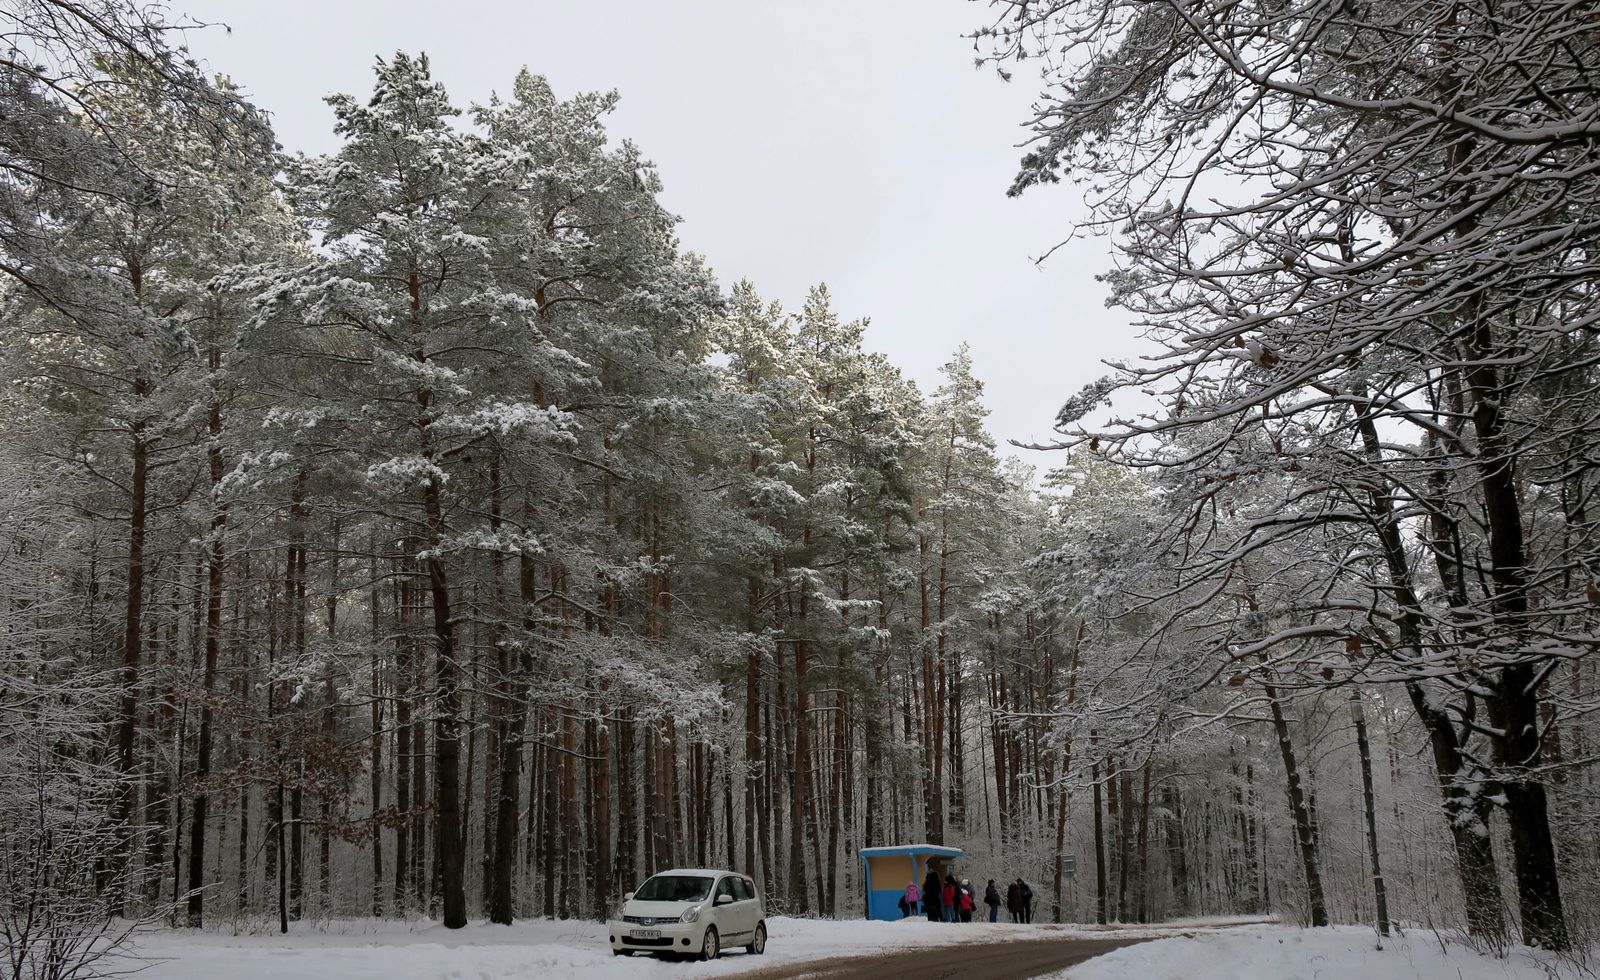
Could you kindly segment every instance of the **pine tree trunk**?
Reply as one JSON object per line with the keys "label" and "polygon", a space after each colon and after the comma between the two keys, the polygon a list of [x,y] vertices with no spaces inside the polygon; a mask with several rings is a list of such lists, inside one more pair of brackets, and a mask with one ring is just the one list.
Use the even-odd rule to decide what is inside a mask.
{"label": "pine tree trunk", "polygon": [[142,811],[145,837],[143,873],[147,908],[157,908],[161,901],[162,869],[172,825],[168,818],[171,810],[171,782],[168,767],[162,762],[163,746],[175,744],[176,718],[176,693],[171,686],[177,675],[175,636],[171,636],[163,646],[159,633],[159,589],[152,597],[152,614],[146,618],[147,628],[146,646],[151,656],[151,663],[160,665],[153,679],[157,687],[157,711],[147,739],[149,756],[144,766],[147,773]]}
{"label": "pine tree trunk", "polygon": [[[596,856],[593,886],[595,917],[602,920],[610,913],[613,888],[611,872],[612,851],[611,832],[611,798],[612,792],[610,727],[602,722],[596,734],[593,766],[595,789],[593,799],[591,830]],[[599,695],[602,707],[608,702],[609,690],[603,686]]]}
{"label": "pine tree trunk", "polygon": [[[238,830],[234,860],[236,876],[233,913],[241,916],[255,910],[253,886],[256,879],[251,843],[253,780],[243,778],[237,785],[237,814]],[[252,694],[256,690],[249,648],[242,644],[237,647],[237,662],[232,684],[233,699],[242,715],[253,717]],[[239,557],[239,581],[243,587],[233,592],[233,620],[238,626],[238,635],[257,637],[251,615],[253,605],[245,602],[242,594],[253,580],[248,553]],[[260,726],[252,726],[248,731],[236,727],[231,739],[233,772],[255,772],[252,736],[257,735]],[[219,832],[219,860],[221,851]]]}
{"label": "pine tree trunk", "polygon": [[1180,917],[1192,914],[1191,890],[1189,875],[1187,848],[1180,791],[1174,786],[1167,786],[1163,792],[1163,808],[1166,812],[1165,818],[1169,869],[1172,882],[1172,889],[1176,904],[1175,912]]}
{"label": "pine tree trunk", "polygon": [[411,778],[413,762],[411,697],[413,671],[410,630],[413,600],[410,576],[403,562],[395,606],[396,636],[395,756],[396,818],[394,896],[398,910],[404,914],[414,907],[411,898],[412,880],[418,874],[413,859],[412,827],[416,818],[411,809],[412,797]]}
{"label": "pine tree trunk", "polygon": [[1009,794],[1010,780],[1010,769],[1007,733],[1001,723],[1002,713],[1005,709],[1005,678],[997,667],[990,672],[989,694],[991,739],[993,746],[993,756],[996,806],[999,816],[1000,840],[1003,845],[1009,839],[1012,831],[1011,799]]}
{"label": "pine tree trunk", "polygon": [[[1072,745],[1070,730],[1063,742],[1062,766],[1060,771],[1061,787],[1057,806],[1053,882],[1052,919],[1055,923],[1062,923],[1063,879],[1062,858],[1065,846],[1066,825],[1068,806],[1066,783],[1071,771]],[[1074,634],[1068,673],[1068,688],[1065,706],[1066,713],[1070,716],[1076,697],[1077,679],[1082,641],[1084,637],[1086,626],[1081,620]],[[996,751],[998,755],[1000,745],[996,739]]]}
{"label": "pine tree trunk", "polygon": [[272,604],[268,632],[267,714],[269,730],[273,733],[271,748],[273,768],[277,773],[269,814],[270,827],[268,831],[272,844],[269,864],[275,874],[280,934],[287,934],[289,918],[287,871],[287,845],[285,819],[285,786],[282,776],[285,766],[282,739],[279,733],[282,721],[277,708],[276,663],[280,632],[276,604]]}
{"label": "pine tree trunk", "polygon": [[[291,542],[286,563],[286,597],[290,607],[290,628],[296,666],[307,663],[306,535],[308,516],[305,504],[307,473],[302,469],[297,475],[291,495],[290,522]],[[303,809],[306,760],[303,751],[296,747],[295,780],[289,791],[290,854],[289,879],[290,917],[298,921],[303,914],[304,878],[304,830]],[[303,739],[303,725],[298,717],[293,727],[298,739]],[[297,709],[291,713],[297,717],[303,712]]]}
{"label": "pine tree trunk", "polygon": [[290,917],[297,922],[304,915],[304,818],[303,814],[304,796],[303,784],[304,776],[304,766],[302,762],[297,768],[296,782],[289,791],[290,875],[289,883],[290,893]]}
{"label": "pine tree trunk", "polygon": [[804,915],[810,911],[809,890],[805,869],[803,832],[805,824],[809,746],[807,734],[806,697],[804,682],[806,669],[804,641],[795,641],[793,647],[795,656],[794,711],[794,748],[793,761],[789,768],[789,866],[788,885],[797,904],[797,914]]}
{"label": "pine tree trunk", "polygon": [[1138,829],[1138,856],[1139,868],[1138,891],[1138,922],[1143,923],[1150,922],[1149,879],[1149,864],[1148,831],[1150,811],[1150,794],[1151,762],[1147,759],[1143,767],[1141,800]]}
{"label": "pine tree trunk", "polygon": [[1270,909],[1270,897],[1267,892],[1262,874],[1264,862],[1260,859],[1265,849],[1258,829],[1257,804],[1254,794],[1253,763],[1247,763],[1245,770],[1245,779],[1241,801],[1240,817],[1245,851],[1245,874],[1249,907],[1251,911],[1260,912]]}
{"label": "pine tree trunk", "polygon": [[[943,844],[942,734],[934,722],[943,715],[935,680],[934,649],[932,630],[931,586],[928,577],[930,542],[927,533],[920,533],[919,539],[918,583],[920,604],[920,624],[919,643],[922,654],[921,671],[922,678],[921,721],[920,736],[924,767],[923,790],[925,824],[928,843]],[[919,511],[919,522],[924,517]]]}
{"label": "pine tree trunk", "polygon": [[706,814],[705,798],[706,768],[704,742],[696,736],[690,744],[689,753],[690,793],[689,812],[692,828],[689,836],[693,843],[696,867],[707,867],[708,837],[705,818]]}
{"label": "pine tree trunk", "polygon": [[1368,856],[1370,863],[1375,900],[1376,924],[1380,935],[1388,937],[1390,928],[1385,881],[1382,873],[1377,833],[1376,813],[1371,756],[1364,706],[1359,691],[1352,690],[1349,703],[1357,738],[1358,755],[1362,780],[1364,811],[1367,833]]}
{"label": "pine tree trunk", "polygon": [[[778,639],[775,648],[776,698],[772,711],[776,716],[768,726],[770,746],[775,735],[781,745],[782,771],[771,774],[769,813],[773,814],[775,825],[773,833],[778,862],[772,869],[773,882],[793,909],[803,899],[796,891],[805,892],[806,886],[803,870],[803,853],[800,847],[802,822],[800,815],[800,802],[794,791],[796,768],[794,726],[790,720],[792,709],[788,697],[788,679],[787,660],[784,651],[792,642],[783,638],[783,621],[780,617],[774,625]],[[778,818],[779,806],[787,801],[787,834],[782,820]]]}
{"label": "pine tree trunk", "polygon": [[758,640],[759,581],[752,574],[747,583],[746,633],[749,647],[746,658],[744,776],[745,809],[744,872],[755,880],[757,872],[756,860],[757,826],[762,817],[758,812],[758,785],[762,764],[762,744],[759,725],[761,650]]}
{"label": "pine tree trunk", "polygon": [[[253,908],[251,884],[255,876],[251,860],[250,835],[252,799],[250,782],[245,782],[239,788],[237,811],[238,821],[237,851],[235,857],[236,877],[235,888],[235,914],[243,915]],[[249,769],[250,757],[241,749],[236,763],[240,770]]]}
{"label": "pine tree trunk", "polygon": [[[220,404],[213,402],[208,415],[208,467],[213,496],[213,509],[207,553],[207,586],[204,665],[202,671],[202,697],[199,724],[195,781],[199,788],[193,803],[189,861],[187,912],[190,927],[201,927],[203,919],[203,869],[210,797],[208,782],[210,778],[213,734],[213,707],[219,658],[222,611],[224,599],[224,533],[227,522],[227,508],[220,498],[219,487],[226,472],[220,444],[222,416]],[[209,356],[213,372],[220,367],[220,356],[214,348]]]}
{"label": "pine tree trunk", "polygon": [[[318,892],[323,915],[334,913],[331,890],[332,810],[332,788],[324,783],[317,789],[318,831]],[[337,635],[337,613],[340,596],[339,573],[339,559],[341,547],[339,521],[335,518],[328,533],[329,590],[326,599],[326,625],[329,642],[334,641]],[[324,671],[324,687],[325,703],[322,710],[322,736],[330,751],[339,743],[339,725],[341,714],[338,691],[331,671]]]}
{"label": "pine tree trunk", "polygon": [[[723,776],[723,825],[725,829],[726,859],[726,866],[731,869],[738,868],[739,848],[735,832],[734,775],[732,753],[725,748],[716,753],[721,762],[719,768]],[[748,872],[753,877],[753,871]]]}
{"label": "pine tree trunk", "polygon": [[[500,789],[498,783],[502,773],[500,759],[506,734],[506,716],[510,710],[501,695],[509,666],[499,628],[502,605],[497,598],[491,602],[486,651],[481,657],[492,658],[491,667],[494,675],[485,687],[475,683],[473,687],[484,691],[482,698],[486,718],[479,847],[478,851],[480,908],[487,910],[492,903],[492,897]],[[469,736],[468,767],[470,789],[473,753]],[[469,840],[467,851],[469,858],[472,852]],[[498,586],[498,575],[493,578]]]}
{"label": "pine tree trunk", "polygon": [[600,857],[596,847],[597,837],[595,822],[597,807],[597,766],[595,762],[598,743],[598,722],[592,713],[583,718],[582,731],[582,750],[585,761],[582,767],[583,796],[581,810],[581,819],[587,832],[581,834],[583,853],[583,880],[589,885],[588,894],[589,903],[583,907],[583,913],[604,920],[604,910],[597,912],[598,891],[594,886],[600,875],[599,867]]}
{"label": "pine tree trunk", "polygon": [[[550,738],[560,735],[547,736],[544,748],[545,763],[537,770],[542,778],[541,833],[540,857],[543,876],[543,913],[545,918],[554,919],[557,914],[557,878],[558,852],[556,832],[558,796],[557,789],[560,762],[555,758],[557,754],[549,742]],[[548,720],[544,727],[548,732],[553,726]],[[553,721],[559,725],[559,717]]]}
{"label": "pine tree trunk", "polygon": [[1129,883],[1132,860],[1134,806],[1132,788],[1132,776],[1123,760],[1122,770],[1117,779],[1118,814],[1115,826],[1118,880],[1117,891],[1117,922],[1129,922]]}
{"label": "pine tree trunk", "polygon": [[144,557],[147,511],[148,462],[149,446],[145,436],[145,423],[141,420],[132,425],[130,453],[131,464],[126,591],[122,645],[121,693],[116,742],[118,782],[111,808],[110,821],[114,832],[118,835],[117,852],[110,870],[110,909],[113,916],[121,917],[126,911],[126,885],[132,865],[134,843],[133,824],[134,799],[139,780],[136,759],[136,736],[138,721],[140,675],[143,650],[143,620],[145,565]]}
{"label": "pine tree trunk", "polygon": [[275,825],[277,900],[280,934],[287,934],[290,912],[289,905],[286,854],[287,848],[285,818],[285,784],[280,781],[276,784],[273,808],[273,821]]}
{"label": "pine tree trunk", "polygon": [[[1103,926],[1107,924],[1107,873],[1102,814],[1102,786],[1099,760],[1095,759],[1091,765],[1091,780],[1093,788],[1093,832],[1095,855],[1096,893],[1096,923]],[[1096,740],[1095,733],[1091,732],[1090,736],[1092,753]]]}
{"label": "pine tree trunk", "polygon": [[[436,815],[430,815],[428,771],[429,752],[428,729],[425,718],[416,718],[414,711],[411,738],[411,809],[412,817],[411,848],[412,884],[417,908],[431,914],[435,912],[434,904],[437,862],[430,862],[428,843],[431,829],[436,829]],[[426,592],[414,588],[416,629],[410,659],[413,671],[412,688],[421,704],[431,697],[427,681],[427,664],[424,652],[422,617]]]}
{"label": "pine tree trunk", "polygon": [[500,750],[498,758],[499,769],[495,811],[495,824],[489,909],[489,921],[510,926],[514,912],[513,878],[519,829],[521,775],[520,765],[526,720],[525,698],[521,685],[508,676],[503,681],[507,688]]}
{"label": "pine tree trunk", "polygon": [[[948,558],[947,529],[942,526],[935,595],[936,605],[935,644],[935,690],[930,708],[929,720],[933,727],[931,738],[933,743],[934,805],[941,812],[938,821],[939,838],[932,843],[943,843],[946,825],[955,823],[956,814],[944,812],[947,776],[952,784],[955,776],[946,769],[946,743],[954,729],[950,723],[950,675],[947,651],[946,614]],[[950,764],[953,770],[953,751]]]}
{"label": "pine tree trunk", "polygon": [[[758,785],[758,794],[764,802],[759,808],[757,827],[759,837],[758,841],[765,893],[768,897],[783,893],[778,889],[777,876],[777,864],[774,859],[774,821],[777,811],[774,798],[777,782],[771,765],[764,765]],[[781,758],[781,753],[775,754],[771,751],[774,744],[771,706],[767,705],[762,712],[764,739],[763,757],[770,762]],[[778,666],[778,677],[782,675],[781,661]]]}
{"label": "pine tree trunk", "polygon": [[560,772],[561,782],[562,861],[564,870],[560,916],[564,919],[576,918],[578,914],[579,871],[582,866],[578,835],[579,826],[577,807],[579,796],[577,781],[577,740],[576,721],[571,710],[563,710],[561,721],[561,737],[562,753]]}
{"label": "pine tree trunk", "polygon": [[838,859],[842,814],[845,792],[844,773],[848,747],[847,703],[842,693],[835,696],[838,703],[832,722],[834,738],[829,797],[825,802],[828,815],[827,844],[827,872],[825,878],[827,889],[826,907],[830,916],[837,917],[839,913],[837,889],[838,879]]}
{"label": "pine tree trunk", "polygon": [[660,783],[656,773],[659,750],[659,741],[654,720],[644,720],[642,724],[642,744],[641,748],[643,797],[641,837],[643,844],[643,867],[640,877],[654,873],[655,869],[664,866],[657,855],[658,823],[657,816],[661,808]]}
{"label": "pine tree trunk", "polygon": [[385,690],[378,641],[382,633],[381,591],[378,569],[376,531],[368,539],[369,563],[368,574],[371,585],[369,595],[371,665],[370,670],[370,755],[369,802],[372,838],[371,843],[372,877],[371,915],[382,918],[385,908],[383,884],[384,880],[382,798],[384,763],[383,759]]}
{"label": "pine tree trunk", "polygon": [[864,845],[870,847],[884,844],[883,823],[880,808],[883,804],[882,745],[885,738],[885,717],[887,713],[889,735],[893,728],[893,700],[889,672],[889,629],[887,589],[880,583],[877,596],[877,626],[878,632],[873,661],[873,688],[866,698],[863,731],[864,764],[866,781],[864,807]]}
{"label": "pine tree trunk", "polygon": [[679,741],[674,717],[669,713],[665,719],[661,773],[664,779],[663,792],[668,804],[668,811],[663,813],[661,850],[674,865],[682,864],[688,851],[688,836],[685,822],[684,801],[679,773],[680,762]]}
{"label": "pine tree trunk", "polygon": [[[447,574],[441,559],[431,554],[426,563],[432,612],[435,646],[434,697],[436,714],[434,721],[434,829],[435,859],[443,907],[443,926],[453,929],[466,926],[464,863],[460,811],[460,752],[458,723],[459,699],[454,627]],[[432,549],[436,549],[442,541],[443,520],[438,481],[430,478],[424,493]]]}
{"label": "pine tree trunk", "polygon": [[[529,775],[527,789],[528,803],[524,847],[524,864],[530,874],[536,877],[536,872],[542,867],[544,815],[544,796],[543,789],[546,769],[548,765],[547,750],[542,737],[531,740],[529,747]],[[530,719],[535,728],[542,731],[542,712],[530,713]]]}
{"label": "pine tree trunk", "polygon": [[615,872],[616,886],[623,891],[633,891],[638,879],[638,849],[639,829],[635,813],[637,796],[633,765],[634,751],[634,720],[632,710],[625,705],[619,709],[617,720],[618,732],[617,757],[617,842]]}

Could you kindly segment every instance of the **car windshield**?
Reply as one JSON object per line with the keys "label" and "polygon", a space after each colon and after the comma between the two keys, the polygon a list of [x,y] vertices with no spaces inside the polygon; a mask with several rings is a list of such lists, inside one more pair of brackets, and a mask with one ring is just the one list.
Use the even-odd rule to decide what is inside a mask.
{"label": "car windshield", "polygon": [[642,901],[673,902],[698,902],[707,898],[714,880],[708,877],[685,875],[657,875],[648,880],[635,894],[635,899]]}

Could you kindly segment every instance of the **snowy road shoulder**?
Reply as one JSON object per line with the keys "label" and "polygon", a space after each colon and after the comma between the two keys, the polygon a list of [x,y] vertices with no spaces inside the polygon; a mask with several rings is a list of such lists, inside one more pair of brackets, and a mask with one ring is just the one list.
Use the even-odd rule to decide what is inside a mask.
{"label": "snowy road shoulder", "polygon": [[1483,955],[1458,942],[1443,940],[1430,931],[1415,930],[1383,940],[1381,950],[1376,933],[1370,928],[1351,926],[1311,929],[1270,926],[1253,926],[1156,940],[1117,950],[1059,974],[1056,980],[1224,980],[1246,977],[1279,980],[1331,980],[1348,977],[1363,980],[1549,980],[1553,977],[1594,976],[1577,965],[1525,947],[1515,947],[1503,958]]}

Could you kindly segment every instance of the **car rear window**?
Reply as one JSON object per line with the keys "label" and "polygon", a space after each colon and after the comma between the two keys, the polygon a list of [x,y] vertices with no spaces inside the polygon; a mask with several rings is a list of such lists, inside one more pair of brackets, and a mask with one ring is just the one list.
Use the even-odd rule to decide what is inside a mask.
{"label": "car rear window", "polygon": [[635,900],[646,901],[677,902],[696,902],[704,900],[709,894],[713,882],[712,878],[700,876],[682,875],[658,875],[648,879],[635,895]]}

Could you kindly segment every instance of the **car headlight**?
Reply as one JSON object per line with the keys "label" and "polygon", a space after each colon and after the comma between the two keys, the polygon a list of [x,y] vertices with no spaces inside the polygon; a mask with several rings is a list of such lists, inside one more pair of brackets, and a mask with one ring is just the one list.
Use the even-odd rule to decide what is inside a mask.
{"label": "car headlight", "polygon": [[701,912],[701,906],[694,906],[684,911],[680,917],[680,922],[685,923],[693,923],[697,921]]}

